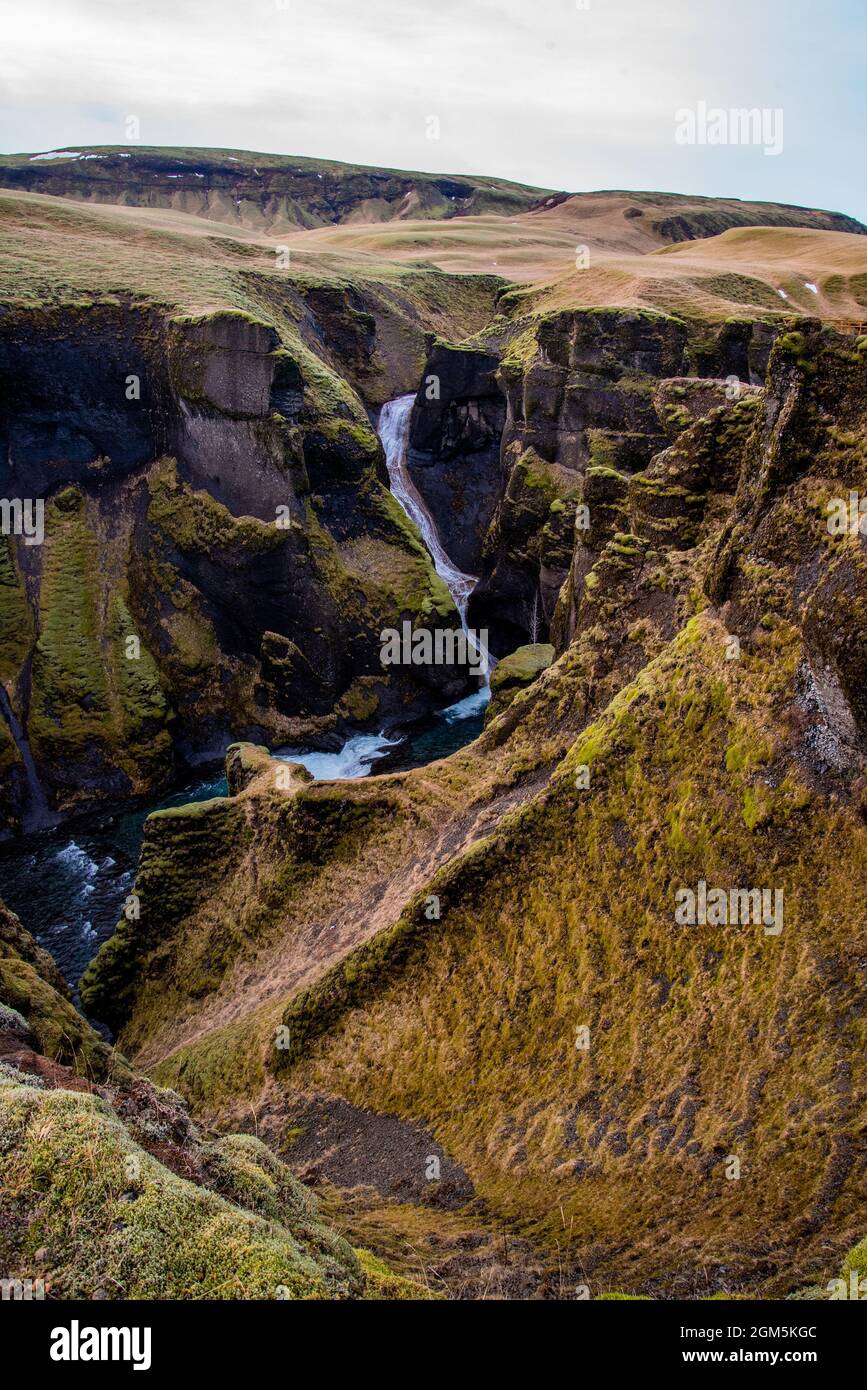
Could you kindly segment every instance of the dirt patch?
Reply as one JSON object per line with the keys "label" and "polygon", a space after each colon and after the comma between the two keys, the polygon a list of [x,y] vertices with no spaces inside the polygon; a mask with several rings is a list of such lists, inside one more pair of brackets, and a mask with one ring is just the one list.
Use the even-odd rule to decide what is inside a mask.
{"label": "dirt patch", "polygon": [[453,1209],[463,1206],[475,1196],[470,1177],[421,1126],[398,1117],[360,1109],[339,1098],[318,1094],[296,1098],[279,1118],[279,1134],[275,1115],[272,1125],[260,1118],[260,1134],[277,1149],[303,1182],[315,1183],[326,1179],[339,1188],[371,1187],[383,1198]]}

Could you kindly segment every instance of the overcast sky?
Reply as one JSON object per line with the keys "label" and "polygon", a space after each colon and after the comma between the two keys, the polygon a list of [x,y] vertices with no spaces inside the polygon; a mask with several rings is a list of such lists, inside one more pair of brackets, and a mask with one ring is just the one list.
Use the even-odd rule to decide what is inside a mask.
{"label": "overcast sky", "polygon": [[[128,116],[139,117],[142,144],[226,147],[327,157],[380,166],[460,173],[488,173],[558,189],[628,188],[728,195],[822,206],[867,218],[863,60],[867,35],[867,0],[534,0],[131,0],[0,0],[0,150],[14,152],[126,142]],[[675,142],[675,111],[702,103],[719,108],[757,107],[783,110],[783,152],[768,156],[760,145],[688,145]]]}

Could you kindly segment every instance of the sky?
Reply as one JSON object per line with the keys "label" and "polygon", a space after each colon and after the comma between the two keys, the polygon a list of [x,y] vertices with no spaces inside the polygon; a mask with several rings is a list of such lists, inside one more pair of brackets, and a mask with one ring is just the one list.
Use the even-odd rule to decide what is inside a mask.
{"label": "sky", "polygon": [[[843,211],[867,220],[865,140],[867,103],[861,69],[867,38],[867,0],[487,0],[0,0],[0,151],[11,153],[129,142],[129,117],[137,117],[141,143],[257,150],[432,172],[489,174],[570,192],[600,188],[663,190],[796,203]],[[765,138],[756,143],[734,141],[712,112],[743,108],[765,110]],[[698,143],[710,120],[726,143]],[[684,111],[695,114],[694,144],[685,141]]]}

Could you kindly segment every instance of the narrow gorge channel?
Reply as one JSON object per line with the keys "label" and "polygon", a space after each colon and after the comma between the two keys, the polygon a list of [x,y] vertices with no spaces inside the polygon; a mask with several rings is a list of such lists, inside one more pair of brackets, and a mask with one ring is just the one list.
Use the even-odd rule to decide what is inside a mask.
{"label": "narrow gorge channel", "polygon": [[[0,845],[0,896],[55,959],[72,989],[101,944],[114,932],[125,899],[134,882],[145,821],[153,811],[227,795],[228,787],[221,768],[173,793],[115,811],[91,812],[55,826],[31,758],[24,758],[30,791],[29,833]],[[277,748],[274,756],[303,764],[316,780],[362,778],[376,770],[403,771],[449,755],[479,735],[490,694],[486,678],[484,686],[407,732],[355,732],[335,751],[297,747]],[[405,395],[383,405],[378,426],[393,494],[419,531],[436,570],[451,593],[463,627],[467,631],[467,603],[477,579],[458,570],[444,550],[432,516],[408,476],[406,455],[413,395]],[[1,685],[0,709],[23,753],[27,742]]]}

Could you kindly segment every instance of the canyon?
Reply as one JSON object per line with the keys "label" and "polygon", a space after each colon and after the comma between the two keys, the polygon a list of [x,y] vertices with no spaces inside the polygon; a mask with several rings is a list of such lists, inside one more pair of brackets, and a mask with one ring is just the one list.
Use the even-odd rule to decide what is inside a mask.
{"label": "canyon", "polygon": [[[120,1197],[86,1194],[90,1250],[72,1249],[65,1192],[50,1239],[57,1293],[92,1295],[101,1257],[127,1297],[145,1296],[159,1277],[189,1297],[177,1244],[185,1204],[227,1231],[213,1264],[232,1296],[439,1297],[611,1297],[816,1297],[841,1270],[866,1273],[864,920],[867,799],[867,552],[861,531],[826,524],[836,500],[867,489],[867,240],[853,218],[810,209],[643,193],[582,194],[234,152],[77,149],[0,160],[0,495],[45,501],[45,543],[0,539],[0,866],[56,828],[160,803],[142,822],[138,863],[117,893],[117,923],[78,980],[63,980],[20,895],[0,915],[0,1067],[16,1181],[39,1204],[34,1124],[69,1165],[80,1135],[114,1174],[133,1155],[131,1235],[102,1246]],[[778,893],[786,918],[772,935],[757,921],[677,921],[678,894],[700,882]],[[382,664],[383,632],[487,632],[491,690],[460,662]],[[468,716],[464,745],[400,761],[407,738]],[[0,1250],[21,1278],[39,1275],[30,1246],[0,1202]],[[161,1200],[179,1219],[138,1275],[130,1256]],[[327,764],[368,738],[380,760]],[[251,1267],[234,1279],[225,1260],[245,1240]],[[226,775],[189,802],[178,789]]]}

